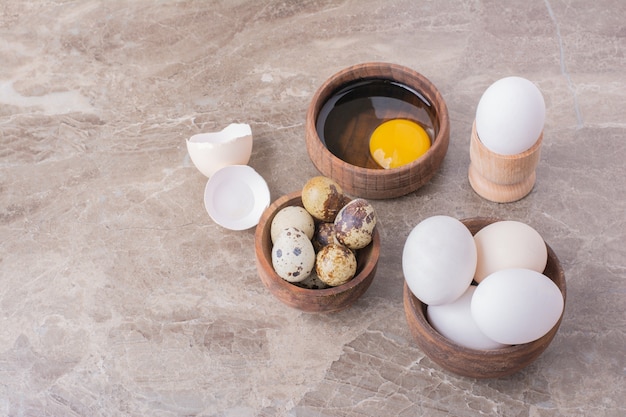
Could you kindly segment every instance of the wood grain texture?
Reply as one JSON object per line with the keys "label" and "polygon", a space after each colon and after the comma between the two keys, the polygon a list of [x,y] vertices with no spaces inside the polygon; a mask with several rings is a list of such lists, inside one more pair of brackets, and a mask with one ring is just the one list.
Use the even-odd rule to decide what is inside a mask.
{"label": "wood grain texture", "polygon": [[520,200],[531,192],[536,180],[536,168],[539,161],[541,146],[543,138],[543,132],[532,147],[523,153],[512,155],[502,155],[489,150],[479,139],[476,129],[476,125],[474,121],[470,143],[470,163],[468,174],[470,184],[475,191],[484,198],[493,202],[506,203]]}
{"label": "wood grain texture", "polygon": [[[403,295],[404,308],[408,326],[418,347],[433,361],[445,369],[458,375],[474,378],[494,378],[508,376],[524,368],[529,365],[544,352],[553,339],[560,325],[563,315],[551,330],[538,340],[529,343],[491,350],[477,350],[464,347],[457,344],[442,336],[431,326],[426,317],[426,305],[417,299],[412,293],[405,281]],[[543,273],[553,281],[560,289],[565,301],[566,298],[566,285],[564,273],[560,263],[554,251],[546,244],[548,251],[548,260],[547,265]],[[461,220],[470,230],[473,235],[484,227],[499,220],[495,218],[473,218]]]}
{"label": "wood grain texture", "polygon": [[345,284],[340,286],[323,289],[308,289],[289,283],[276,274],[272,265],[271,254],[272,246],[270,232],[272,220],[278,211],[287,206],[302,206],[301,194],[299,191],[282,196],[275,201],[266,209],[261,218],[255,232],[255,252],[258,275],[263,283],[273,295],[286,305],[306,312],[317,313],[328,313],[343,310],[351,305],[364,294],[371,284],[376,274],[380,249],[380,237],[378,231],[374,229],[373,240],[368,246],[357,251],[357,272],[354,278]]}
{"label": "wood grain texture", "polygon": [[[306,121],[306,145],[309,156],[320,173],[333,179],[341,185],[346,193],[363,198],[380,199],[394,198],[411,193],[427,183],[439,169],[445,157],[448,148],[450,131],[448,111],[444,99],[434,85],[422,75],[408,68],[399,65],[386,63],[365,63],[346,68],[332,76],[319,88],[313,97],[307,112]],[[356,80],[384,79],[398,82],[421,93],[432,106],[434,116],[435,136],[432,146],[424,155],[413,162],[404,166],[390,170],[366,168],[353,165],[332,154],[320,140],[316,127],[317,118],[322,107],[337,89]]]}

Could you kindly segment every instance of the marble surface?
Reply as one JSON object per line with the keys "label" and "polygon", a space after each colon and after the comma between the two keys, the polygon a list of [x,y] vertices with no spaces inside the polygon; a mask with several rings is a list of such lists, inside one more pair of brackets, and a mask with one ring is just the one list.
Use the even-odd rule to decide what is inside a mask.
{"label": "marble surface", "polygon": [[[626,131],[626,3],[620,0],[440,1],[295,1],[57,1],[9,0],[0,4],[0,416],[484,416],[622,416],[626,414],[626,203],[624,154]],[[377,278],[364,296],[349,309],[334,315],[308,315],[280,304],[261,284],[254,265],[254,229],[236,233],[211,222],[201,201],[206,179],[190,163],[184,140],[196,133],[218,130],[233,121],[250,123],[255,143],[250,163],[266,179],[273,199],[297,189],[317,173],[304,148],[304,116],[312,95],[328,76],[347,66],[369,61],[388,61],[412,67],[432,80],[447,101],[451,122],[450,147],[442,168],[429,184],[404,198],[372,202],[380,215],[382,249]],[[568,282],[568,297],[563,323],[552,344],[535,363],[511,377],[476,381],[448,373],[424,356],[412,340],[403,315],[401,253],[406,235],[421,220],[437,213],[456,217],[493,216],[523,221],[535,227],[560,257]],[[486,86],[507,75],[525,76],[540,86],[548,109],[537,184],[529,196],[511,205],[490,203],[473,192],[467,180],[470,132],[477,103]]]}

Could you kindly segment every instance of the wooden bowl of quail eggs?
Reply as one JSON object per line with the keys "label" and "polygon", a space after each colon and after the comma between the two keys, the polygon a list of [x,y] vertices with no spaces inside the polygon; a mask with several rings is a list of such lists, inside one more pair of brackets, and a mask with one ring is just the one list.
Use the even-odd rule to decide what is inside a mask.
{"label": "wooden bowl of quail eggs", "polygon": [[474,378],[495,378],[508,376],[528,366],[540,356],[552,341],[560,325],[564,312],[566,289],[564,272],[555,253],[534,228],[523,222],[493,218],[472,218],[460,220],[449,216],[437,215],[422,220],[408,235],[403,251],[402,266],[405,279],[403,300],[407,323],[417,345],[431,360],[446,370],[458,375]]}
{"label": "wooden bowl of quail eggs", "polygon": [[362,198],[350,198],[334,180],[324,176],[317,176],[308,180],[301,190],[283,196],[274,201],[262,215],[255,233],[255,251],[258,274],[265,287],[283,303],[293,308],[312,313],[328,313],[340,311],[350,306],[367,291],[375,276],[379,258],[380,238],[376,226],[376,213],[371,203]]}

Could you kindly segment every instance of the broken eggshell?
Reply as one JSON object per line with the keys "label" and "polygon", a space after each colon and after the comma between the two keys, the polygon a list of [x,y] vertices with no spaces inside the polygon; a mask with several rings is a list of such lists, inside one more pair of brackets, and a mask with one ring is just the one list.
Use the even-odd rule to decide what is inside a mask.
{"label": "broken eggshell", "polygon": [[232,230],[245,230],[257,225],[261,216],[270,203],[270,193],[266,181],[252,167],[245,165],[233,165],[222,168],[210,177],[205,187],[204,200],[205,207],[212,220],[223,227]]}
{"label": "broken eggshell", "polygon": [[186,141],[189,155],[192,162],[200,172],[209,178],[222,168],[231,165],[246,165],[249,161],[252,151],[253,142],[251,128],[248,124],[240,123],[232,123],[219,132],[202,133],[194,135]]}

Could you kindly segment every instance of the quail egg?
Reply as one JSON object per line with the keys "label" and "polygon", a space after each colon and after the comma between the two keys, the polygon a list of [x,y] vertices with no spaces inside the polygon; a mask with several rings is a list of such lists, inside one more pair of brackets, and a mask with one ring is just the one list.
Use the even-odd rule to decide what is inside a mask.
{"label": "quail egg", "polygon": [[356,273],[357,263],[355,255],[350,249],[338,244],[329,244],[321,249],[317,254],[315,265],[316,272],[320,280],[331,286],[338,286],[344,284],[352,279]]}
{"label": "quail egg", "polygon": [[334,223],[336,236],[338,241],[350,249],[356,250],[363,248],[371,242],[373,231],[376,225],[377,219],[375,211],[372,205],[366,199],[358,198],[351,201],[343,207],[337,215]]}
{"label": "quail egg", "polygon": [[293,227],[290,227],[283,230],[274,243],[272,250],[272,264],[275,271],[280,277],[289,282],[299,282],[305,280],[311,273],[315,266],[315,252],[311,241],[304,232]]}
{"label": "quail egg", "polygon": [[332,222],[342,207],[345,201],[342,188],[333,180],[327,177],[321,176],[317,176],[308,180],[302,190],[301,197],[304,208],[315,218],[321,221],[328,222]]}
{"label": "quail egg", "polygon": [[274,217],[271,224],[270,234],[272,242],[275,242],[281,232],[288,227],[294,227],[302,231],[310,239],[312,239],[315,229],[314,219],[303,207],[297,206],[288,206],[281,209]]}
{"label": "quail egg", "polygon": [[334,223],[328,222],[321,222],[317,224],[312,240],[314,248],[318,251],[325,246],[332,243],[339,243],[336,237],[335,231],[335,227]]}

